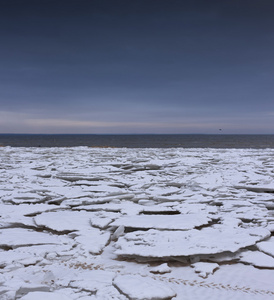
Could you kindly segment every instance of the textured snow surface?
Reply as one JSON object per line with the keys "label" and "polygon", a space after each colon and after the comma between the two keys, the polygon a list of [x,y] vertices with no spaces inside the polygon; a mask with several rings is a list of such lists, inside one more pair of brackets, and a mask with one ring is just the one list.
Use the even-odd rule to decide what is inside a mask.
{"label": "textured snow surface", "polygon": [[192,229],[199,226],[208,224],[211,219],[206,216],[196,213],[198,214],[187,214],[173,215],[172,217],[165,215],[152,215],[130,216],[122,217],[115,221],[110,225],[115,226],[123,226],[127,228],[139,228],[148,229],[152,228],[162,230],[187,230]]}
{"label": "textured snow surface", "polygon": [[59,300],[70,300],[73,299],[65,295],[63,295],[59,293],[41,292],[31,292],[21,298],[23,300]]}
{"label": "textured snow surface", "polygon": [[215,263],[198,262],[193,264],[192,263],[192,267],[194,267],[196,273],[199,273],[199,276],[205,278],[210,274],[213,274],[214,271],[219,268],[219,265],[216,263]]}
{"label": "textured snow surface", "polygon": [[236,228],[231,228],[216,226],[218,228],[207,228],[200,230],[178,231],[157,231],[152,229],[146,232],[138,231],[126,234],[124,237],[120,238],[116,245],[117,250],[114,252],[119,255],[150,257],[157,257],[157,258],[173,256],[188,256],[204,254],[215,254],[225,252],[235,252],[242,248],[253,245],[258,241],[267,238],[270,234],[267,229],[257,228],[250,229]]}
{"label": "textured snow surface", "polygon": [[157,299],[162,300],[166,299],[170,299],[176,296],[176,293],[172,289],[168,287],[163,285],[155,280],[151,278],[147,278],[136,275],[124,275],[118,276],[114,279],[113,285],[130,299],[137,300],[141,300],[145,299],[150,300]]}
{"label": "textured snow surface", "polygon": [[272,237],[266,241],[258,243],[257,242],[257,246],[260,251],[264,252],[269,255],[273,257],[274,257],[274,237]]}
{"label": "textured snow surface", "polygon": [[270,149],[128,149],[124,148],[108,149],[82,147],[70,148],[22,148],[2,147],[0,153],[0,300],[32,299],[63,300],[189,299],[230,299],[249,300],[274,299],[274,242],[273,238],[274,226],[274,150]]}

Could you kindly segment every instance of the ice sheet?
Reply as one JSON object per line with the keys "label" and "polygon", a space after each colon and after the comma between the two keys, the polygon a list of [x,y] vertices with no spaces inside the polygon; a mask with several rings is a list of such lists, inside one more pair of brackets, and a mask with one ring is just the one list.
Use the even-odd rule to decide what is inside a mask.
{"label": "ice sheet", "polygon": [[144,232],[140,231],[129,233],[119,239],[115,246],[117,250],[114,252],[120,256],[135,256],[160,258],[162,257],[185,256],[189,256],[205,254],[216,254],[224,252],[235,252],[242,248],[254,245],[258,242],[270,236],[270,232],[266,229],[262,228],[247,229],[239,228],[230,228],[218,226],[217,228],[206,228],[202,230],[176,231],[158,231],[152,229]]}
{"label": "ice sheet", "polygon": [[69,148],[20,148],[2,147],[0,153],[0,300],[57,299],[88,300],[165,299],[204,299],[269,300],[274,298],[273,274],[273,239],[269,233],[274,231],[273,166],[274,149],[140,149],[112,148],[107,149],[83,147]]}
{"label": "ice sheet", "polygon": [[170,299],[176,296],[176,293],[172,289],[168,287],[163,285],[151,278],[144,277],[131,275],[123,275],[121,276],[117,276],[114,280],[114,286],[124,294],[130,299],[135,300],[141,300],[145,299],[150,300],[157,299],[161,300]]}
{"label": "ice sheet", "polygon": [[132,216],[128,216],[118,219],[110,224],[113,226],[123,226],[129,228],[157,229],[164,230],[187,230],[204,225],[207,225],[211,220],[209,217],[201,213],[199,214],[183,214],[167,216],[168,215],[150,215]]}

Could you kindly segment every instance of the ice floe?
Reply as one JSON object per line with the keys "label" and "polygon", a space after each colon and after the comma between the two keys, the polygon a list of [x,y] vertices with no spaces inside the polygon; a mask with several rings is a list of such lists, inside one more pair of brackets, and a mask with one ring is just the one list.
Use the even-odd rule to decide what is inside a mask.
{"label": "ice floe", "polygon": [[20,228],[5,228],[7,229],[2,229],[0,232],[0,247],[14,248],[19,247],[34,245],[60,244],[65,242],[66,237],[61,237],[51,234],[42,232],[38,232],[33,230]]}
{"label": "ice floe", "polygon": [[209,274],[213,274],[214,271],[218,269],[219,269],[219,265],[216,263],[198,262],[191,265],[194,269],[196,273],[199,273],[199,276],[203,278],[209,277],[208,276]]}
{"label": "ice floe", "polygon": [[39,292],[35,291],[37,292],[31,292],[21,298],[23,300],[38,300],[36,299],[43,300],[71,300],[73,299],[69,297],[60,293],[43,292]]}
{"label": "ice floe", "polygon": [[265,253],[274,257],[274,237],[271,237],[269,240],[257,243],[257,246],[259,250]]}
{"label": "ice floe", "polygon": [[143,300],[145,299],[150,300],[157,299],[161,300],[170,299],[176,296],[176,293],[169,287],[165,286],[153,279],[148,277],[144,277],[136,275],[118,275],[114,280],[113,284],[122,294],[126,295],[129,299],[136,300]]}
{"label": "ice floe", "polygon": [[253,265],[257,267],[268,268],[274,269],[274,259],[273,257],[261,252],[257,251],[245,251],[240,254],[240,261],[246,263]]}
{"label": "ice floe", "polygon": [[155,229],[164,230],[164,229],[169,230],[189,230],[203,225],[207,225],[211,220],[209,217],[201,214],[181,214],[175,215],[170,216],[164,215],[148,215],[130,216],[122,217],[110,224],[113,226],[123,226],[126,228],[136,228],[151,229],[151,228]]}
{"label": "ice floe", "polygon": [[150,270],[151,273],[157,274],[161,274],[170,273],[172,271],[170,267],[169,267],[167,263],[164,263],[160,265],[152,268]]}
{"label": "ice floe", "polygon": [[201,230],[175,231],[158,231],[153,229],[146,231],[137,231],[129,233],[122,237],[120,237],[115,246],[117,250],[114,252],[118,255],[123,256],[135,256],[157,258],[179,256],[189,256],[205,254],[216,254],[224,252],[235,252],[242,248],[254,245],[258,242],[270,236],[270,232],[266,229],[262,228],[247,229],[239,228],[230,228],[219,226],[216,228],[205,228]]}

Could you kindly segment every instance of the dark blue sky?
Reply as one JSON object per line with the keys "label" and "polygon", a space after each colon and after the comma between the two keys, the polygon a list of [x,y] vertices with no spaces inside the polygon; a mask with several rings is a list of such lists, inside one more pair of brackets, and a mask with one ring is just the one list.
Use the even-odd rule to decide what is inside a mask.
{"label": "dark blue sky", "polygon": [[187,1],[161,0],[126,0],[120,1],[88,0],[0,0],[0,133],[218,133],[221,127],[223,133],[274,133],[274,0]]}

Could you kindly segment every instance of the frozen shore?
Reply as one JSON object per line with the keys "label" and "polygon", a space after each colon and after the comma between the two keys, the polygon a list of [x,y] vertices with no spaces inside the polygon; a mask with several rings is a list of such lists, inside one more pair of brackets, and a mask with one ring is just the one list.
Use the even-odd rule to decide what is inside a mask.
{"label": "frozen shore", "polygon": [[174,148],[162,149],[90,148],[86,147],[64,148],[22,148],[2,147],[0,153],[0,300],[38,300],[147,299],[249,299],[273,299],[274,295],[274,149],[192,149]]}

